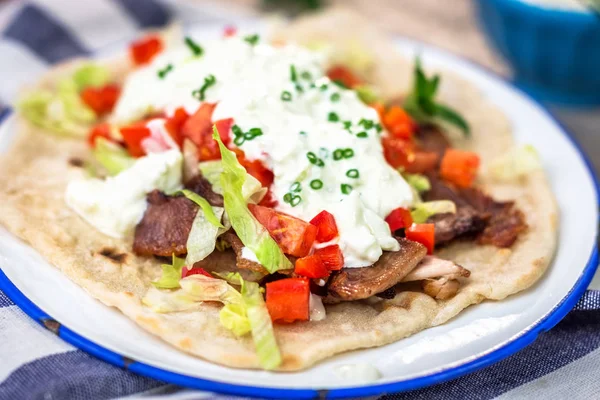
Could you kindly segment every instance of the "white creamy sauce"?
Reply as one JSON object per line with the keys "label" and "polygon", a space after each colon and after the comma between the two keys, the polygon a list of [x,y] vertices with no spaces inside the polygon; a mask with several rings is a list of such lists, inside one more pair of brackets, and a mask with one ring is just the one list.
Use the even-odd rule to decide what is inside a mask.
{"label": "white creamy sauce", "polygon": [[[345,267],[360,267],[373,264],[385,250],[398,250],[398,244],[392,237],[384,218],[395,208],[410,205],[413,200],[411,189],[396,170],[387,164],[384,158],[377,125],[379,121],[376,111],[362,103],[354,91],[343,89],[332,83],[324,76],[325,56],[293,45],[278,48],[261,44],[252,46],[237,37],[210,42],[198,41],[204,50],[202,57],[194,57],[185,45],[158,56],[150,65],[131,74],[127,80],[113,116],[118,123],[138,119],[149,110],[165,110],[169,113],[183,105],[189,113],[194,113],[201,103],[191,93],[203,86],[206,77],[213,75],[217,82],[206,89],[204,102],[217,102],[212,121],[231,117],[244,133],[258,127],[263,134],[239,144],[248,159],[261,161],[276,175],[272,190],[279,203],[276,209],[308,221],[324,209],[334,214],[340,234],[338,242],[344,254]],[[172,69],[163,80],[158,77],[157,72],[171,63]],[[292,65],[295,69],[296,81],[292,80]],[[345,156],[334,160],[336,154]]]}
{"label": "white creamy sauce", "polygon": [[153,153],[139,159],[129,168],[113,177],[108,177],[104,180],[93,178],[71,181],[67,187],[65,198],[67,204],[89,223],[105,234],[117,238],[122,238],[132,233],[136,225],[142,218],[146,208],[146,194],[156,189],[169,193],[181,188],[182,154],[177,150],[173,149],[162,153]]}
{"label": "white creamy sauce", "polygon": [[260,264],[260,262],[257,257],[255,253],[249,248],[244,246],[242,249],[241,256],[243,258]]}

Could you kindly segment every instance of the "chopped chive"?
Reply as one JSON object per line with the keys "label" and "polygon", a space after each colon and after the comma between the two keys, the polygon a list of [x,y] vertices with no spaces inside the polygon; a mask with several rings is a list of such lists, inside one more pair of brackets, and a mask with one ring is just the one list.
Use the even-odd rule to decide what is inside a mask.
{"label": "chopped chive", "polygon": [[365,129],[369,129],[373,128],[374,124],[375,124],[373,120],[367,120],[363,118],[359,121],[358,125],[362,125]]}
{"label": "chopped chive", "polygon": [[295,182],[291,185],[290,190],[292,192],[300,192],[301,190],[301,186],[300,182]]}
{"label": "chopped chive", "polygon": [[308,160],[312,163],[315,164],[317,159],[317,157],[314,152],[308,152],[307,155]]}
{"label": "chopped chive", "polygon": [[304,92],[304,90],[302,86],[298,84],[296,85],[295,86],[296,91],[300,92],[300,93]]}
{"label": "chopped chive", "polygon": [[376,129],[378,133],[381,133],[383,129],[381,124],[380,123],[376,123],[375,126]]}
{"label": "chopped chive", "polygon": [[340,100],[341,96],[339,93],[333,93],[332,95],[331,93],[330,100],[333,102],[338,102]]}
{"label": "chopped chive", "polygon": [[319,167],[323,167],[325,165],[323,160],[319,158],[318,160],[317,158],[317,161],[315,165]]}
{"label": "chopped chive", "polygon": [[263,134],[263,132],[261,128],[254,127],[256,128],[250,128],[249,132],[253,137],[262,136]]}
{"label": "chopped chive", "polygon": [[301,78],[307,80],[311,80],[312,77],[310,73],[311,72],[305,71],[301,73]]}
{"label": "chopped chive", "polygon": [[233,125],[231,129],[232,129],[232,131],[236,137],[241,136],[243,135],[243,131],[241,129],[238,125]]}
{"label": "chopped chive", "polygon": [[319,179],[315,179],[310,182],[310,187],[315,190],[318,190],[322,188],[323,186],[323,182]]}
{"label": "chopped chive", "polygon": [[284,101],[291,101],[292,99],[292,94],[288,91],[283,91],[281,95],[281,100]]}
{"label": "chopped chive", "polygon": [[356,169],[351,169],[347,171],[346,174],[347,177],[355,179],[359,177],[359,171]]}
{"label": "chopped chive", "polygon": [[296,69],[294,64],[290,65],[290,78],[292,82],[296,82],[297,80],[297,74]]}
{"label": "chopped chive", "polygon": [[157,74],[160,79],[164,79],[167,74],[173,69],[173,65],[172,64],[168,64],[166,67],[160,70],[159,70]]}
{"label": "chopped chive", "polygon": [[300,131],[299,134],[302,135],[306,135],[306,132],[304,131]]}
{"label": "chopped chive", "polygon": [[361,132],[359,132],[356,136],[359,138],[367,138],[368,136],[367,132],[363,131]]}
{"label": "chopped chive", "polygon": [[342,81],[338,80],[333,80],[332,83],[333,83],[341,88],[345,89],[349,89],[349,87],[345,85]]}
{"label": "chopped chive", "polygon": [[234,144],[239,147],[240,146],[245,142],[246,138],[245,139],[244,135],[239,135],[241,136],[236,136],[234,140]]}
{"label": "chopped chive", "polygon": [[336,149],[333,154],[333,159],[337,161],[343,158],[343,150],[341,149]]}
{"label": "chopped chive", "polygon": [[290,204],[294,207],[298,205],[302,200],[302,198],[300,196],[296,195],[297,196],[293,196],[290,202]]}
{"label": "chopped chive", "polygon": [[286,193],[283,197],[284,202],[289,203],[291,202],[292,198],[292,194],[290,193]]}
{"label": "chopped chive", "polygon": [[339,117],[337,113],[333,112],[330,112],[328,115],[328,120],[331,122],[337,122],[339,121]]}
{"label": "chopped chive", "polygon": [[346,158],[352,158],[354,156],[354,152],[353,149],[349,148],[347,148],[343,150],[343,157]]}
{"label": "chopped chive", "polygon": [[347,184],[341,184],[341,190],[343,194],[350,194],[353,188],[351,185]]}
{"label": "chopped chive", "polygon": [[251,45],[253,46],[257,44],[259,40],[259,35],[257,34],[251,34],[253,35],[248,35],[244,37],[244,41],[245,41]]}
{"label": "chopped chive", "polygon": [[352,122],[350,121],[344,121],[343,124],[344,125],[344,129],[349,130],[350,130],[350,128],[352,124]]}
{"label": "chopped chive", "polygon": [[216,79],[214,75],[211,74],[204,78],[204,83],[201,87],[201,88],[193,91],[192,93],[193,97],[194,97],[200,101],[204,101],[205,97],[205,91],[210,87],[216,84]]}
{"label": "chopped chive", "polygon": [[199,56],[203,54],[203,48],[196,43],[191,37],[185,37],[185,43],[191,51],[192,52],[194,56]]}
{"label": "chopped chive", "polygon": [[327,90],[328,86],[327,84],[323,84],[320,86],[320,90],[323,91]]}

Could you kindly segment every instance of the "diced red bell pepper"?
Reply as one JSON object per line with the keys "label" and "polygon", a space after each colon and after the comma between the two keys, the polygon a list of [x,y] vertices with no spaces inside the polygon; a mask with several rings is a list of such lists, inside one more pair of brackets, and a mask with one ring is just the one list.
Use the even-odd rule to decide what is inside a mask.
{"label": "diced red bell pepper", "polygon": [[480,162],[479,156],[472,152],[453,149],[447,149],[441,162],[440,169],[440,175],[443,179],[452,183],[461,188],[466,188],[471,187],[475,178]]}
{"label": "diced red bell pepper", "polygon": [[236,35],[237,33],[237,28],[234,26],[229,25],[225,27],[223,33],[223,37],[231,37]]}
{"label": "diced red bell pepper", "polygon": [[405,110],[398,106],[391,106],[383,115],[382,122],[390,134],[395,137],[403,139],[411,139],[415,131],[416,127],[415,123]]}
{"label": "diced red bell pepper", "polygon": [[309,222],[313,225],[317,227],[317,231],[316,240],[319,242],[326,242],[331,240],[338,236],[338,229],[333,215],[324,209]]}
{"label": "diced red bell pepper", "polygon": [[322,259],[317,255],[313,254],[308,256],[297,259],[295,265],[295,273],[298,275],[310,278],[324,278],[329,276],[330,271],[325,265]]}
{"label": "diced red bell pepper", "polygon": [[315,250],[314,255],[318,256],[322,261],[324,265],[328,270],[332,271],[339,270],[343,267],[344,263],[344,259],[343,254],[338,244],[332,245],[322,248]]}
{"label": "diced red bell pepper", "polygon": [[183,144],[182,126],[185,123],[189,116],[185,109],[182,107],[180,107],[175,110],[174,115],[166,120],[165,126],[169,134],[178,145],[181,148]]}
{"label": "diced red bell pepper", "polygon": [[355,75],[351,70],[344,66],[337,65],[332,67],[327,70],[326,75],[333,81],[340,82],[345,86],[349,88],[353,88],[361,84],[362,80]]}
{"label": "diced red bell pepper", "polygon": [[189,276],[193,275],[197,275],[197,274],[206,276],[212,278],[214,277],[204,269],[199,267],[188,269],[188,267],[183,267],[182,270],[182,279]]}
{"label": "diced red bell pepper", "polygon": [[234,122],[233,118],[225,118],[227,119],[222,119],[214,122],[222,142],[227,146],[230,142],[231,138],[229,133]]}
{"label": "diced red bell pepper", "polygon": [[317,233],[316,227],[302,220],[266,207],[252,204],[248,204],[249,209],[257,220],[268,230],[271,236],[278,244],[284,253],[298,257],[304,257],[310,252]]}
{"label": "diced red bell pepper", "polygon": [[384,156],[387,162],[394,168],[405,167],[411,163],[414,159],[414,154],[415,150],[413,141],[397,138],[390,135],[382,138],[382,143],[384,152]]}
{"label": "diced red bell pepper", "polygon": [[246,158],[244,152],[237,148],[232,149],[237,154],[237,158],[241,165],[245,168],[248,173],[254,177],[260,182],[263,187],[270,187],[274,180],[274,176],[273,172],[268,169],[264,166],[260,160],[255,160],[251,161]]}
{"label": "diced red bell pepper", "polygon": [[424,245],[427,249],[427,254],[432,254],[435,246],[435,233],[434,224],[429,224],[414,224],[409,227],[405,229],[405,235],[407,239],[413,241],[418,242]]}
{"label": "diced red bell pepper", "polygon": [[102,123],[94,126],[91,130],[88,135],[88,143],[91,147],[95,147],[95,143],[96,139],[100,137],[104,138],[108,140],[112,140],[111,133],[111,129],[109,123]]}
{"label": "diced red bell pepper", "polygon": [[282,322],[305,321],[309,320],[309,304],[310,292],[308,279],[300,278],[287,278],[267,283],[266,286],[266,305],[272,320]]}
{"label": "diced red bell pepper", "polygon": [[132,156],[136,157],[140,157],[146,154],[142,146],[142,140],[151,135],[150,129],[146,127],[146,121],[140,121],[127,126],[121,127],[120,131],[128,151]]}
{"label": "diced red bell pepper", "polygon": [[220,159],[220,152],[218,144],[212,137],[213,129],[213,125],[216,125],[221,139],[226,146],[230,141],[229,131],[234,120],[230,118],[212,122],[212,115],[216,104],[208,103],[202,103],[198,110],[186,120],[181,129],[183,138],[188,138],[197,145],[200,160],[211,160]]}
{"label": "diced red bell pepper", "polygon": [[97,88],[93,87],[89,87],[82,90],[80,96],[84,103],[90,107],[98,116],[101,116],[111,112],[118,99],[120,92],[120,88],[118,85],[110,84],[105,86]]}
{"label": "diced red bell pepper", "polygon": [[400,207],[393,210],[385,219],[389,226],[391,231],[394,232],[399,229],[403,228],[407,228],[411,226],[413,222],[411,214],[409,210],[405,208]]}
{"label": "diced red bell pepper", "polygon": [[130,46],[130,55],[132,59],[136,65],[141,65],[149,63],[163,48],[162,40],[158,36],[154,35],[150,35],[133,42]]}

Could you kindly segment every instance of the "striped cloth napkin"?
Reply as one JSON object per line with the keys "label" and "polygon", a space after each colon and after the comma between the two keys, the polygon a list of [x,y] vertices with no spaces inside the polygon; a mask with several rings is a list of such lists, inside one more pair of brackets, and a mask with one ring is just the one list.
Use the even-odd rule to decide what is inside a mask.
{"label": "striped cloth napkin", "polygon": [[[5,114],[20,85],[30,82],[50,65],[66,58],[97,52],[110,45],[130,39],[138,29],[165,25],[174,17],[186,23],[211,22],[234,22],[246,16],[206,6],[194,7],[182,1],[165,3],[154,0],[38,0],[26,2],[5,2],[0,4],[0,55],[0,106],[4,105]],[[588,290],[570,314],[553,329],[540,335],[534,343],[520,352],[494,365],[464,377],[413,392],[387,395],[384,399],[519,399],[523,398],[576,399],[600,398],[600,290]],[[0,291],[0,400],[27,399],[103,399],[114,398],[173,399],[224,398],[212,394],[186,389],[137,375],[101,361],[77,349],[34,322]]]}

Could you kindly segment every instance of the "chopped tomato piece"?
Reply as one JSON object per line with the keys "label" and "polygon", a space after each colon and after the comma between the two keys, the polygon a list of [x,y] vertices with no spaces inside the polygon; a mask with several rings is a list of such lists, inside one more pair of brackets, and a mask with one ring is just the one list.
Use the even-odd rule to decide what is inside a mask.
{"label": "chopped tomato piece", "polygon": [[314,255],[318,256],[322,261],[324,265],[327,269],[331,271],[335,270],[339,270],[343,267],[344,263],[344,257],[339,245],[331,245],[326,247],[315,250]]}
{"label": "chopped tomato piece", "polygon": [[202,268],[198,267],[196,268],[192,267],[191,269],[188,269],[188,267],[183,267],[182,270],[182,278],[184,278],[191,275],[195,275],[198,274],[213,278],[213,276],[205,270]]}
{"label": "chopped tomato piece", "polygon": [[278,244],[284,253],[298,257],[304,257],[309,253],[315,240],[317,233],[317,228],[310,224],[297,218],[291,216],[274,210],[270,208],[252,204],[248,204],[248,208],[256,218],[269,232],[271,236]]}
{"label": "chopped tomato piece", "polygon": [[146,154],[142,145],[142,140],[151,135],[150,129],[146,127],[146,121],[142,121],[126,126],[120,128],[120,131],[128,151],[132,156],[136,157],[140,157]]}
{"label": "chopped tomato piece", "polygon": [[[220,159],[220,151],[217,143],[212,137],[212,114],[216,105],[211,103],[203,103],[194,114],[187,119],[183,125],[181,130],[183,138],[189,138],[197,146],[200,160],[211,160]],[[224,135],[219,131],[220,136]]]}
{"label": "chopped tomato piece", "polygon": [[393,210],[385,219],[389,226],[391,231],[394,232],[399,229],[403,228],[407,228],[411,226],[413,222],[411,214],[409,210],[405,208],[400,207]]}
{"label": "chopped tomato piece", "polygon": [[225,118],[227,119],[222,119],[215,122],[213,123],[216,127],[222,142],[227,146],[229,143],[231,138],[229,133],[233,124],[234,120],[231,118]]}
{"label": "chopped tomato piece", "polygon": [[243,151],[237,148],[232,149],[236,153],[239,163],[245,168],[247,172],[261,182],[262,187],[268,187],[272,184],[274,180],[274,176],[273,172],[268,169],[264,166],[260,160],[255,160],[251,161],[245,158],[245,154]]}
{"label": "chopped tomato piece", "polygon": [[474,180],[480,163],[480,160],[476,153],[452,149],[447,149],[441,162],[440,169],[440,176],[444,179],[452,183],[461,188],[467,188],[472,186]]}
{"label": "chopped tomato piece", "polygon": [[331,240],[338,236],[338,229],[333,215],[324,209],[309,222],[313,225],[317,227],[317,231],[316,240],[319,242],[326,242]]}
{"label": "chopped tomato piece", "polygon": [[169,134],[178,145],[181,148],[183,144],[182,126],[185,123],[189,116],[185,109],[182,107],[180,107],[175,110],[174,115],[166,120],[165,126]]}
{"label": "chopped tomato piece", "polygon": [[402,167],[404,168],[414,161],[415,154],[414,144],[410,141],[390,136],[387,136],[382,139],[382,143],[384,152],[384,156],[386,160],[392,167],[397,168]]}
{"label": "chopped tomato piece", "polygon": [[223,37],[231,37],[236,35],[237,33],[237,28],[234,26],[229,25],[225,27],[223,33]]}
{"label": "chopped tomato piece", "polygon": [[308,279],[300,278],[288,278],[266,283],[266,306],[273,321],[292,322],[297,320],[304,321],[309,320],[309,304],[310,292]]}
{"label": "chopped tomato piece", "polygon": [[274,208],[278,203],[278,202],[272,191],[269,189],[266,194],[260,202],[259,205],[262,206],[270,208]]}
{"label": "chopped tomato piece", "polygon": [[332,80],[340,83],[349,88],[353,88],[361,84],[362,82],[351,70],[343,66],[338,65],[332,67],[327,70],[327,76]]}
{"label": "chopped tomato piece", "polygon": [[102,137],[108,140],[112,140],[111,135],[110,125],[107,123],[103,123],[97,125],[92,128],[88,135],[88,143],[91,147],[95,147],[95,142],[97,138]]}
{"label": "chopped tomato piece", "polygon": [[154,57],[157,54],[163,49],[163,44],[161,38],[152,34],[141,39],[134,42],[130,45],[130,55],[132,59],[136,65],[141,65],[149,63]]}
{"label": "chopped tomato piece", "polygon": [[434,224],[414,224],[405,230],[405,235],[407,239],[413,241],[418,242],[424,245],[427,249],[428,254],[432,254],[434,249],[435,243]]}
{"label": "chopped tomato piece", "polygon": [[309,256],[303,257],[296,260],[295,267],[295,273],[298,275],[310,278],[324,278],[329,276],[330,271],[325,265],[322,259],[317,255],[311,255]]}
{"label": "chopped tomato piece", "polygon": [[99,117],[112,111],[120,94],[120,88],[116,85],[111,84],[99,88],[89,87],[82,90],[80,96],[84,103],[88,105]]}
{"label": "chopped tomato piece", "polygon": [[415,131],[416,127],[415,123],[405,110],[398,106],[391,106],[383,115],[382,122],[391,135],[398,138],[407,139],[411,139]]}

